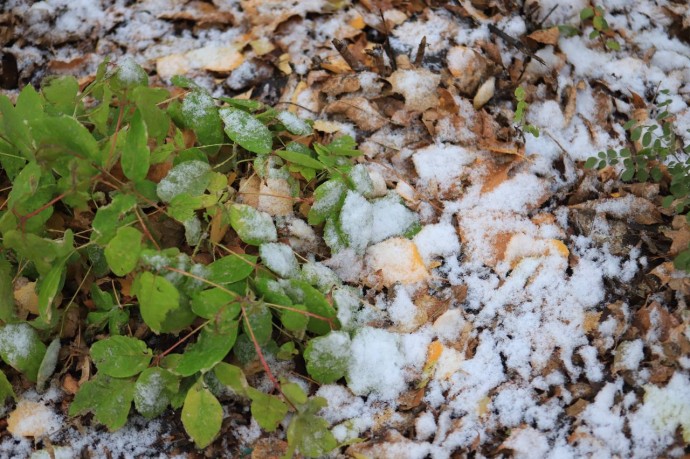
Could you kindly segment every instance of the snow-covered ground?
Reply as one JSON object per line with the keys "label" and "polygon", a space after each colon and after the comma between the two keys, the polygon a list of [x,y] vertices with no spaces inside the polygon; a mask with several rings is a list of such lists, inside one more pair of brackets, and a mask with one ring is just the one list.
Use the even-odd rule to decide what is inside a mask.
{"label": "snow-covered ground", "polygon": [[[519,8],[505,8],[502,2],[453,2],[433,8],[392,1],[384,12],[396,54],[414,56],[423,35],[427,44],[423,69],[400,60],[398,73],[386,80],[372,72],[359,72],[357,89],[346,90],[334,83],[345,67],[330,43],[332,38],[366,40],[361,31],[367,25],[381,29],[379,12],[367,0],[333,11],[331,1],[311,0],[301,2],[216,0],[211,26],[177,28],[172,19],[197,10],[180,2],[159,0],[101,2],[97,0],[28,2],[11,0],[3,8],[24,18],[17,32],[23,38],[8,46],[27,77],[59,68],[87,76],[105,55],[119,58],[123,50],[164,79],[180,71],[196,77],[217,96],[257,87],[278,91],[274,101],[299,103],[298,115],[330,121],[337,130],[356,135],[371,178],[380,178],[416,211],[424,228],[409,242],[373,237],[371,227],[361,224],[362,215],[374,211],[355,199],[344,207],[343,225],[359,248],[322,261],[355,287],[367,286],[368,306],[349,312],[348,322],[359,327],[352,340],[347,384],[324,385],[315,392],[330,401],[323,413],[338,440],[365,439],[348,450],[373,458],[443,458],[469,451],[518,457],[681,457],[690,439],[690,357],[683,353],[670,361],[667,344],[690,341],[689,314],[682,289],[668,295],[650,291],[646,305],[626,299],[653,264],[642,244],[628,245],[614,229],[616,222],[638,222],[650,213],[650,199],[608,181],[602,186],[593,173],[583,182],[582,162],[599,151],[624,145],[623,124],[633,113],[632,91],[650,106],[659,90],[668,89],[679,135],[690,127],[690,42],[672,36],[671,29],[690,30],[690,9],[683,2],[616,0],[600,1],[620,51],[610,51],[588,37],[591,25],[572,38],[562,35],[536,52],[547,65],[531,60],[521,81],[529,96],[526,121],[541,129],[538,139],[526,133],[524,143],[500,135],[513,111],[511,76],[517,78],[524,55],[488,30],[489,23],[515,37],[534,32],[533,25],[555,6],[542,27],[580,23],[579,12],[590,3],[580,0],[534,0]],[[38,414],[52,443],[67,447],[58,457],[73,457],[84,447],[126,456],[159,454],[167,426],[133,419],[122,432],[83,431],[51,410]],[[33,450],[31,439],[5,438],[0,445],[0,456],[24,457]],[[382,98],[386,100],[366,109],[373,113],[353,114],[333,105],[340,101]],[[477,110],[472,104],[477,88],[492,77],[496,79],[495,99]],[[255,424],[236,428],[237,441],[249,447],[262,433]],[[24,399],[57,408],[61,395],[54,388],[45,395],[25,393]],[[265,61],[282,69],[283,84],[271,89]],[[591,210],[587,232],[577,224]],[[669,369],[663,378],[656,363],[662,359]],[[331,65],[325,72],[314,63],[316,58]],[[82,39],[95,45],[65,45]],[[41,45],[43,39],[58,44],[51,49]]]}

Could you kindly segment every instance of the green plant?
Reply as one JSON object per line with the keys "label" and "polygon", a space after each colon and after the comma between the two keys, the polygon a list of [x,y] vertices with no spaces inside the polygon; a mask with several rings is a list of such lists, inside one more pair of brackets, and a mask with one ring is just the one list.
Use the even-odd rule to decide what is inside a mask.
{"label": "green plant", "polygon": [[[399,232],[411,235],[420,227],[413,213],[393,196],[372,197],[372,180],[363,166],[353,165],[352,158],[360,155],[351,137],[319,138],[309,122],[254,101],[225,98],[216,99],[189,79],[173,78],[179,94],[149,86],[147,73],[130,59],[117,66],[103,62],[94,81],[82,90],[72,77],[46,79],[39,92],[27,85],[14,103],[0,95],[0,160],[7,185],[0,212],[0,358],[31,381],[43,384],[50,378],[58,362],[59,340],[44,344],[51,337],[70,337],[66,331],[71,309],[84,319],[84,332],[97,373],[80,387],[68,411],[72,416],[91,411],[97,421],[114,430],[124,425],[133,405],[145,418],[157,417],[169,407],[182,409],[182,424],[200,449],[211,443],[221,429],[222,411],[219,399],[228,391],[251,404],[251,414],[265,431],[273,431],[292,412],[287,431],[289,451],[315,458],[338,446],[325,421],[315,414],[327,401],[309,396],[295,383],[277,380],[266,358],[291,359],[304,351],[310,377],[319,382],[333,382],[346,374],[342,358],[334,366],[328,360],[333,355],[322,345],[350,339],[338,320],[337,311],[359,307],[358,291],[343,285],[333,271],[318,263],[298,260],[291,247],[280,242],[273,217],[239,200],[242,179],[280,180],[290,190],[278,197],[309,205],[309,224],[325,224],[334,250],[357,245],[339,223],[346,195],[364,200],[373,210],[382,205],[408,218]],[[39,313],[28,317],[15,306],[13,281],[20,277],[35,281]],[[242,366],[258,364],[274,384],[274,393],[263,393],[247,384]],[[163,228],[181,227],[186,245],[166,243]],[[5,374],[0,371],[0,398],[16,397]],[[135,338],[131,330],[145,325],[150,332]]]}
{"label": "green plant", "polygon": [[[586,7],[581,10],[579,15],[581,23],[580,28],[587,22],[591,21],[593,29],[589,34],[589,38],[593,40],[598,39],[601,41],[605,48],[614,51],[620,51],[621,47],[619,42],[613,38],[609,38],[612,34],[611,30],[605,18],[605,10],[600,6]],[[580,33],[580,29],[571,25],[559,25],[560,32],[567,36],[573,36]]]}
{"label": "green plant", "polygon": [[[613,149],[599,152],[597,157],[589,157],[584,167],[601,169],[607,165],[615,166],[622,163],[623,169],[621,176],[622,181],[646,182],[650,179],[658,183],[663,179],[665,170],[671,177],[669,190],[670,194],[663,198],[662,205],[667,208],[673,208],[677,214],[684,214],[690,222],[688,210],[690,203],[690,161],[687,157],[690,152],[690,144],[682,146],[677,138],[671,115],[667,109],[671,99],[666,99],[656,105],[656,116],[646,124],[639,123],[635,120],[630,120],[624,124],[624,128],[629,134],[629,140],[634,144],[633,148],[625,147],[617,151]],[[674,262],[676,267],[690,272],[690,248],[679,253]],[[669,96],[669,90],[661,90],[660,95]]]}
{"label": "green plant", "polygon": [[517,103],[513,121],[517,123],[521,131],[529,133],[535,137],[539,138],[539,128],[531,124],[525,124],[524,119],[525,110],[529,107],[525,100],[526,94],[524,88],[519,86],[515,89],[514,94]]}

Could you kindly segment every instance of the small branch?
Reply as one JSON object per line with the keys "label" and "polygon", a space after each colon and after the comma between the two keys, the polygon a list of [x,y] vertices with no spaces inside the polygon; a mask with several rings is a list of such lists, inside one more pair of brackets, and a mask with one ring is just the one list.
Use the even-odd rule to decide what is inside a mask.
{"label": "small branch", "polygon": [[389,58],[391,67],[393,71],[397,70],[397,66],[396,57],[390,43],[388,25],[387,27],[387,22],[381,9],[379,9],[379,12],[381,19],[385,35],[384,50]]}
{"label": "small branch", "polygon": [[358,61],[358,59],[352,54],[348,48],[346,43],[338,39],[334,38],[332,41],[333,45],[353,71],[357,72],[366,70],[366,67]]}
{"label": "small branch", "polygon": [[374,61],[375,68],[377,73],[382,76],[385,77],[389,76],[390,74],[389,70],[385,63],[383,56],[383,50],[379,45],[370,50],[365,50],[365,53],[371,57]]}
{"label": "small branch", "polygon": [[542,65],[547,66],[546,62],[538,56],[526,46],[519,40],[507,34],[493,25],[489,23],[488,27],[491,32],[497,35],[501,38],[508,44],[513,47],[527,56],[532,58],[541,63]]}
{"label": "small branch", "polygon": [[414,62],[414,66],[418,68],[422,66],[422,64],[424,57],[426,45],[426,36],[424,36],[421,41],[417,50],[417,51]]}

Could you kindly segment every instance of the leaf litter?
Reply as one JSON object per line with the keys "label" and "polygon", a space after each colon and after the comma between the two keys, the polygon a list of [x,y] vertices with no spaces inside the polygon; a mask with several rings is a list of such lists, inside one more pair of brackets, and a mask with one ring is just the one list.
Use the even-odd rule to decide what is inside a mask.
{"label": "leaf litter", "polygon": [[[355,136],[387,186],[415,202],[421,229],[412,240],[400,236],[413,221],[392,197],[370,203],[362,194],[348,191],[340,223],[352,246],[323,260],[325,265],[365,293],[366,304],[348,302],[346,293],[332,292],[342,321],[358,327],[349,345],[350,359],[341,382],[312,387],[329,402],[322,411],[338,441],[365,440],[342,450],[350,456],[441,458],[462,452],[520,457],[632,457],[683,456],[690,437],[687,276],[663,262],[663,242],[685,246],[688,229],[658,213],[659,190],[643,196],[600,172],[598,180],[579,166],[591,155],[626,142],[617,119],[629,114],[639,98],[651,103],[659,89],[671,89],[671,110],[681,136],[690,126],[688,103],[690,48],[685,13],[672,2],[602,2],[611,29],[620,37],[622,52],[607,51],[585,35],[556,35],[557,25],[577,24],[582,2],[527,1],[522,11],[498,2],[451,2],[444,4],[310,1],[291,7],[285,2],[193,2],[194,8],[167,2],[38,2],[11,0],[5,7],[15,39],[1,44],[17,59],[21,84],[37,83],[45,73],[73,73],[88,83],[103,55],[122,48],[148,70],[156,69],[161,83],[180,71],[194,78],[216,95],[238,96],[241,91],[287,111],[278,118],[297,135],[308,131],[293,115],[329,123],[329,130]],[[31,431],[15,419],[46,428],[39,434],[72,453],[175,456],[164,440],[181,434],[161,420],[131,419],[123,430],[110,433],[67,423],[60,409],[64,395],[54,384],[44,395],[25,390],[11,416],[14,436],[2,435],[1,453],[27,457],[34,449]],[[235,453],[256,444],[262,434],[254,422],[232,415],[230,406],[222,414],[233,428],[214,450]],[[523,84],[530,104],[525,121],[542,129],[539,137],[517,134],[510,122],[512,88]],[[294,263],[275,233],[254,235],[248,228],[245,237],[265,241],[264,253],[279,274],[294,271]],[[195,171],[180,171],[178,180],[158,183],[165,201],[186,190],[186,173],[207,173],[207,166],[193,163]],[[271,69],[247,78],[242,62],[266,62]],[[239,143],[252,128],[228,110]],[[491,30],[516,38],[526,34],[539,46],[525,49]],[[20,352],[14,344],[32,339],[25,334],[5,340],[3,353]],[[274,372],[288,376],[292,370],[287,363],[271,362]],[[422,36],[427,40],[419,66],[414,55]],[[344,40],[346,52],[338,53],[330,44],[332,39]],[[266,220],[270,216],[243,208],[243,214]],[[434,301],[443,303],[446,312],[433,317]],[[341,197],[329,194],[319,205],[327,206]],[[353,59],[363,71],[353,74],[347,61]],[[257,42],[269,35],[274,52]],[[533,26],[550,11],[541,31]],[[266,153],[264,144],[246,147]],[[300,234],[299,215],[291,225]],[[43,408],[25,410],[31,402]]]}

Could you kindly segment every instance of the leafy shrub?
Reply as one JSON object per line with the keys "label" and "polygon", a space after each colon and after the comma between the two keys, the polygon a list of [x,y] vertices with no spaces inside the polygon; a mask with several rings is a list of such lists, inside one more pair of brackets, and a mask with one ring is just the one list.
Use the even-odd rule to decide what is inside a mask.
{"label": "leafy shrub", "polygon": [[[657,182],[663,180],[665,170],[670,174],[670,194],[664,197],[662,203],[665,208],[673,208],[677,214],[685,214],[689,222],[690,190],[690,145],[681,146],[675,133],[671,114],[666,110],[671,101],[667,99],[657,104],[655,117],[646,124],[641,124],[631,119],[623,126],[629,134],[629,140],[635,144],[633,148],[625,147],[617,151],[613,149],[599,152],[597,157],[589,157],[584,167],[601,169],[607,165],[623,165],[623,171],[620,178],[624,181],[645,182],[649,180]],[[678,254],[674,261],[675,267],[690,272],[690,249],[686,249]],[[660,95],[669,96],[669,90],[661,90]]]}
{"label": "leafy shrub", "polygon": [[[251,413],[261,427],[270,432],[291,412],[287,434],[290,454],[296,450],[309,457],[319,457],[337,446],[326,421],[316,415],[327,400],[308,396],[298,384],[276,380],[266,358],[291,359],[305,348],[309,374],[317,381],[334,381],[345,375],[342,359],[331,365],[331,354],[319,344],[343,340],[337,313],[340,301],[349,309],[359,303],[356,290],[341,285],[336,275],[318,262],[299,263],[291,247],[280,242],[272,216],[236,199],[239,194],[232,186],[240,177],[284,180],[290,191],[284,198],[312,205],[307,217],[311,225],[325,224],[335,251],[353,244],[338,223],[347,192],[375,205],[378,201],[370,196],[371,179],[363,166],[353,166],[352,159],[360,154],[351,138],[319,139],[309,122],[254,101],[225,98],[218,100],[186,78],[175,78],[176,92],[149,86],[146,72],[130,59],[116,66],[103,62],[94,81],[82,90],[72,77],[46,79],[39,91],[27,85],[14,103],[0,95],[0,163],[12,188],[0,211],[0,358],[32,381],[45,382],[55,370],[59,340],[46,347],[44,340],[62,334],[70,308],[78,308],[78,298],[86,298],[91,307],[78,310],[85,321],[87,339],[94,339],[89,352],[98,373],[80,387],[68,412],[73,416],[92,411],[96,420],[114,430],[124,425],[133,405],[147,419],[158,416],[170,407],[180,409],[184,427],[200,449],[210,444],[221,430],[222,410],[218,397],[229,392],[251,404]],[[36,281],[37,313],[29,318],[14,307],[13,280],[21,276]],[[276,396],[250,387],[240,366],[259,362],[275,386]],[[186,250],[164,244],[158,226],[175,222],[185,228]],[[392,208],[410,218],[402,232],[411,235],[420,227],[413,213],[398,201]],[[141,320],[157,336],[145,341],[130,335]],[[0,399],[15,396],[6,375],[0,371]],[[214,258],[209,264],[197,262],[200,252]],[[234,249],[220,243],[227,234]],[[86,220],[88,228],[82,230],[77,222]],[[75,286],[74,273],[83,281]]]}
{"label": "leafy shrub", "polygon": [[[593,7],[586,7],[581,10],[579,15],[581,23],[580,28],[591,22],[593,28],[588,35],[591,40],[599,39],[605,48],[612,51],[620,51],[620,43],[616,40],[609,37],[613,34],[605,18],[605,10],[600,6]],[[560,32],[567,36],[573,36],[580,34],[580,29],[571,25],[559,25]]]}

